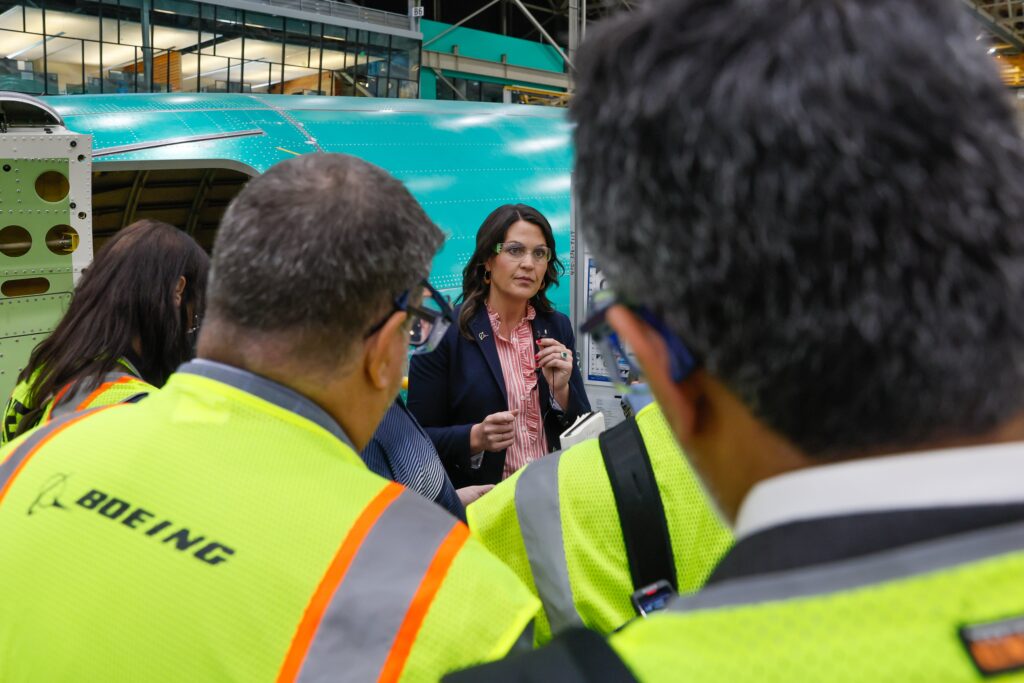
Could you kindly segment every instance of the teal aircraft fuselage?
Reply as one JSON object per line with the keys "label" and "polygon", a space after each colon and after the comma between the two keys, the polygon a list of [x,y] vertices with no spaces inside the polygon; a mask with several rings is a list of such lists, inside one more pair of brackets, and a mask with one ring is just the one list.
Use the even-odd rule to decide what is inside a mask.
{"label": "teal aircraft fuselage", "polygon": [[[404,183],[448,237],[434,263],[431,282],[454,299],[461,290],[461,272],[474,249],[476,231],[485,217],[500,204],[522,202],[536,207],[551,221],[561,261],[571,268],[573,244],[570,211],[571,151],[570,128],[561,109],[515,105],[389,99],[226,94],[115,95],[55,97],[43,99],[63,120],[64,130],[54,123],[49,131],[13,123],[0,138],[0,177],[0,400],[7,396],[32,347],[55,325],[66,306],[74,280],[91,258],[93,246],[133,220],[146,217],[160,218],[184,228],[209,247],[224,208],[247,178],[295,155],[325,151],[351,154],[383,167]],[[48,169],[70,176],[65,197],[35,191],[39,174]],[[550,295],[558,308],[570,314],[570,272]],[[3,248],[6,239],[17,248]]]}

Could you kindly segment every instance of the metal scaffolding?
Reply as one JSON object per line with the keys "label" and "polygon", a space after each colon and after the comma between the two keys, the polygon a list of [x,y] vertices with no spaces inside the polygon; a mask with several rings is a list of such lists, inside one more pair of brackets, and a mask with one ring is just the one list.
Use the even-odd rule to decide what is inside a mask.
{"label": "metal scaffolding", "polygon": [[1018,51],[1024,51],[1024,0],[963,0],[993,37],[1004,42],[1010,47]]}
{"label": "metal scaffolding", "polygon": [[[454,23],[448,29],[423,44],[425,48],[456,28],[465,24],[496,5],[500,5],[502,28],[507,29],[509,12],[520,12],[533,29],[525,37],[535,36],[556,50],[565,62],[570,79],[574,68],[575,53],[586,35],[587,24],[615,12],[633,9],[643,0],[491,0],[480,5]],[[563,19],[567,27],[566,40],[561,42],[552,36],[551,23],[563,24],[556,19]],[[435,17],[440,12],[445,0],[432,0]]]}
{"label": "metal scaffolding", "polygon": [[1002,78],[1007,85],[1018,88],[1024,87],[1024,0],[962,0],[979,21],[983,30],[978,39],[986,39],[990,46],[988,52],[993,55],[1000,67]]}
{"label": "metal scaffolding", "polygon": [[[435,18],[440,17],[447,1],[449,9],[457,7],[463,11],[447,14],[444,19],[448,26],[422,43],[421,67],[434,73],[437,79],[459,99],[466,99],[448,76],[454,73],[501,79],[505,81],[536,84],[534,88],[519,88],[512,92],[505,92],[505,99],[521,102],[554,104],[564,106],[573,89],[576,52],[586,36],[587,25],[612,13],[636,8],[644,0],[483,0],[473,3],[458,3],[453,0],[406,0],[411,15],[415,6],[419,15],[427,8]],[[528,68],[510,64],[503,58],[500,64],[460,54],[456,45],[439,49],[443,39],[459,28],[465,26],[480,26],[481,21],[494,27],[499,23],[504,34],[514,22],[518,28],[517,37],[537,40],[549,46],[559,55],[565,66],[564,73]],[[361,4],[372,5],[386,0],[358,0]]]}
{"label": "metal scaffolding", "polygon": [[[450,24],[462,25],[500,2],[502,28],[507,30],[509,13],[520,12],[527,20],[532,28],[525,34],[517,37],[534,37],[558,47],[572,63],[575,51],[585,37],[587,23],[596,21],[616,12],[637,8],[644,0],[495,0],[491,2],[482,3],[457,21],[451,22],[451,17],[446,17]],[[445,5],[445,0],[428,0],[425,4],[432,6],[435,18]],[[554,33],[568,39],[557,42],[550,35]],[[557,34],[552,24],[557,24]]]}

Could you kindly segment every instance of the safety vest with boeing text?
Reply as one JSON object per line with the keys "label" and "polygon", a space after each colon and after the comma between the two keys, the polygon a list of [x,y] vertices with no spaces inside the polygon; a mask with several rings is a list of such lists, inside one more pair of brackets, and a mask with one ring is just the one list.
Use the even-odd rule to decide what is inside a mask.
{"label": "safety vest with boeing text", "polygon": [[81,680],[196,681],[435,681],[446,672],[502,657],[524,637],[540,605],[512,572],[471,538],[467,527],[429,501],[368,471],[336,422],[312,402],[280,384],[225,365],[200,360],[183,366],[162,389],[140,403],[116,405],[57,418],[0,449],[0,681],[13,682]]}
{"label": "safety vest with boeing text", "polygon": [[[467,518],[475,536],[504,562],[540,597],[543,608],[536,621],[535,643],[540,646],[565,629],[582,625],[606,635],[637,615],[630,596],[651,579],[665,579],[683,595],[699,589],[732,543],[732,534],[723,523],[681,451],[658,405],[652,403],[639,411],[633,424],[623,423],[604,435],[625,435],[625,439],[593,439],[541,459],[519,471],[467,508]],[[643,552],[642,543],[663,538],[665,571],[641,579],[635,555]],[[626,467],[636,466],[636,476],[616,477],[609,456],[627,456]],[[618,453],[630,450],[629,429],[639,435],[641,453]],[[647,493],[632,490],[633,480],[652,479]],[[638,533],[631,534],[627,516],[645,522]],[[602,453],[610,446],[614,453]]]}
{"label": "safety vest with boeing text", "polygon": [[[44,424],[57,417],[74,412],[119,403],[131,397],[149,393],[157,389],[141,379],[139,371],[125,358],[118,361],[122,368],[105,374],[98,382],[71,382],[66,384],[50,399],[45,402],[45,408],[36,425]],[[7,404],[3,418],[3,428],[0,432],[0,446],[14,439],[26,414],[32,410],[34,403],[31,396],[31,386],[38,374],[38,369],[30,379],[19,383],[14,389]]]}

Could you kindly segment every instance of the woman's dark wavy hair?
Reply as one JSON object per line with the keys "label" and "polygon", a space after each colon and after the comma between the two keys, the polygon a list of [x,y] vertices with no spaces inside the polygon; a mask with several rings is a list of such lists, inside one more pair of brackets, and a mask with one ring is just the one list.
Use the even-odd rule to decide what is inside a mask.
{"label": "woman's dark wavy hair", "polygon": [[[140,340],[141,377],[155,386],[162,386],[178,365],[192,357],[193,351],[188,331],[193,325],[192,314],[201,318],[204,307],[209,258],[199,245],[184,232],[169,224],[153,220],[140,220],[121,230],[98,252],[93,262],[84,272],[74,292],[68,309],[52,334],[35,348],[18,381],[29,381],[36,369],[41,369],[31,385],[28,397],[31,410],[22,421],[23,432],[34,425],[49,398],[70,382],[84,381],[97,387],[105,374],[115,369],[119,359],[128,354],[135,339]],[[187,280],[180,307],[175,306],[173,293],[181,276]]]}
{"label": "woman's dark wavy hair", "polygon": [[463,273],[463,290],[459,300],[462,304],[458,322],[460,331],[465,338],[472,339],[469,323],[486,300],[490,290],[490,284],[484,282],[487,260],[495,255],[495,246],[504,241],[509,227],[520,220],[538,226],[544,236],[545,241],[552,254],[541,288],[529,302],[538,312],[549,313],[554,309],[545,292],[551,285],[558,286],[558,279],[566,270],[558,258],[552,229],[546,218],[536,209],[524,204],[506,204],[495,209],[483,222],[477,233],[475,250]]}

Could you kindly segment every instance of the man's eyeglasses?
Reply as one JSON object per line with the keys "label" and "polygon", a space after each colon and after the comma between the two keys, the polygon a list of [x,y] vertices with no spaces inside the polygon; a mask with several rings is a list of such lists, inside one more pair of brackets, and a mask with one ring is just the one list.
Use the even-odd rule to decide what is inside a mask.
{"label": "man's eyeglasses", "polygon": [[534,262],[546,263],[551,260],[552,253],[549,247],[545,246],[539,246],[535,247],[531,250],[521,243],[515,242],[510,242],[506,243],[498,243],[495,247],[495,253],[499,255],[503,253],[515,261],[522,261],[525,257],[527,253],[530,253]]}
{"label": "man's eyeglasses", "polygon": [[[410,318],[409,341],[410,350],[413,355],[427,353],[435,349],[454,320],[452,309],[444,297],[424,279],[419,285],[401,293],[394,299],[393,307],[386,316],[366,333],[365,338],[368,338],[380,330],[395,311],[405,311]],[[423,293],[422,299],[416,304],[411,303],[413,293],[421,288]]]}
{"label": "man's eyeglasses", "polygon": [[[606,318],[607,311],[618,302],[612,292],[605,290],[595,294],[591,302],[593,311],[581,326],[581,332],[589,334],[599,349],[609,378],[619,393],[629,393],[629,379],[642,377],[642,372],[632,356],[627,351]],[[628,306],[640,318],[658,332],[663,339],[669,351],[671,377],[674,382],[679,382],[687,378],[697,367],[697,361],[686,345],[652,312],[642,307]]]}

